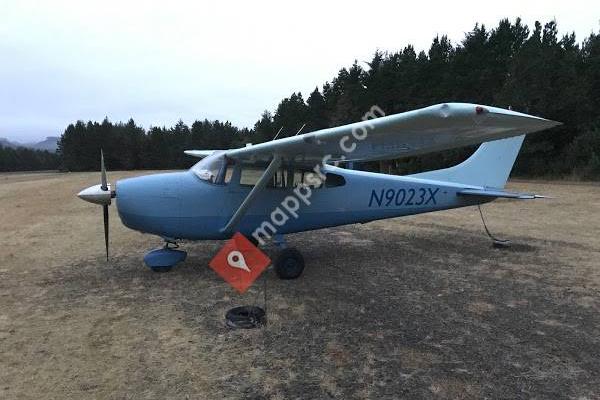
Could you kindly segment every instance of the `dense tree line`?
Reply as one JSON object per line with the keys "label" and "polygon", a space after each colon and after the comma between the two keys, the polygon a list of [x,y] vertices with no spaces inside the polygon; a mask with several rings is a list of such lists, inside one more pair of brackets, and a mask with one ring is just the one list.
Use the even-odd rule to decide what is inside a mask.
{"label": "dense tree line", "polygon": [[196,121],[189,127],[181,121],[171,128],[159,127],[150,127],[147,132],[131,119],[126,123],[113,123],[105,119],[100,123],[79,121],[68,126],[60,140],[58,152],[62,159],[62,168],[71,171],[98,170],[100,149],[104,151],[106,164],[113,170],[124,169],[173,169],[189,167],[195,160],[183,153],[185,149],[223,149],[243,145],[244,141],[253,135],[249,129],[238,129],[228,122],[212,121]]}
{"label": "dense tree line", "polygon": [[[127,123],[95,122],[78,122],[66,128],[59,145],[59,153],[66,170],[98,170],[98,152],[103,147],[110,169],[154,168],[184,168],[193,162],[182,153],[184,149],[214,149],[236,147],[248,142],[256,143],[272,139],[282,126],[280,137],[293,135],[304,125],[305,132],[357,121],[375,103],[389,115],[442,102],[458,101],[500,106],[560,121],[565,124],[551,133],[529,135],[517,163],[516,172],[520,174],[565,176],[573,173],[588,178],[600,178],[600,35],[592,34],[579,44],[573,33],[559,38],[555,20],[542,25],[538,21],[531,30],[518,19],[513,22],[504,19],[492,30],[477,24],[459,44],[452,44],[446,36],[435,37],[428,51],[417,52],[411,45],[392,53],[375,52],[371,61],[363,66],[356,62],[348,68],[341,69],[335,78],[310,93],[306,100],[299,91],[282,100],[273,113],[265,111],[252,129],[238,129],[228,122],[212,121],[196,121],[189,127],[181,121],[171,128],[151,127],[147,132],[131,120]],[[458,161],[468,154],[469,149],[458,149],[434,155],[395,160],[386,165],[386,171],[399,173],[438,168]],[[366,164],[367,169],[380,167]]]}
{"label": "dense tree line", "polygon": [[38,150],[34,150],[22,147],[13,148],[11,147],[4,147],[0,145],[0,172],[16,171],[51,170],[57,170],[61,162],[60,158],[57,154],[46,151]]}

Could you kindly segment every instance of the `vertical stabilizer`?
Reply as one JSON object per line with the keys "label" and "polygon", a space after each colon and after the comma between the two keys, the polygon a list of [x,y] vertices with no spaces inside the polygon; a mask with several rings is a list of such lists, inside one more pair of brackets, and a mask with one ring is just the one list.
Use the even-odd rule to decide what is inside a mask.
{"label": "vertical stabilizer", "polygon": [[453,167],[411,175],[411,177],[444,181],[469,185],[497,188],[504,188],[506,182],[515,162],[523,142],[525,135],[515,137],[482,143],[478,149],[465,161]]}

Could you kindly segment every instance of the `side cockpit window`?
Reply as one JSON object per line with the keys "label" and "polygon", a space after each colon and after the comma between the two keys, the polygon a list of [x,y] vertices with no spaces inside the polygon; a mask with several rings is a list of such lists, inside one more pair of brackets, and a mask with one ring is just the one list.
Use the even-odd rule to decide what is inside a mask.
{"label": "side cockpit window", "polygon": [[233,175],[234,165],[233,161],[227,159],[223,154],[216,154],[205,158],[196,164],[191,168],[192,172],[200,179],[207,182],[215,184],[225,184],[229,183]]}

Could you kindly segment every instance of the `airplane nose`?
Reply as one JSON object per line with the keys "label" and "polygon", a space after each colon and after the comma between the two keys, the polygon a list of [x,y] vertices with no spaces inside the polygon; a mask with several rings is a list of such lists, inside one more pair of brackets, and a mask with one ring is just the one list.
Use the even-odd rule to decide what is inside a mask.
{"label": "airplane nose", "polygon": [[101,183],[87,188],[81,191],[76,195],[83,200],[91,203],[103,205],[111,205],[111,199],[115,196],[115,192],[111,190],[110,184],[107,185],[109,190],[103,190]]}
{"label": "airplane nose", "polygon": [[135,177],[119,180],[116,186],[118,194],[116,205],[120,218],[124,225],[132,229],[165,237],[179,237],[179,230],[181,226],[181,188],[182,176],[186,176],[187,172],[164,173]]}

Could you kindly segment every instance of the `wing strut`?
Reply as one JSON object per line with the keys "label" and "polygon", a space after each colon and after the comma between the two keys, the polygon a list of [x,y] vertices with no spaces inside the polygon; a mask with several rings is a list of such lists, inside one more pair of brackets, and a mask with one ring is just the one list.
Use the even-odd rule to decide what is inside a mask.
{"label": "wing strut", "polygon": [[254,200],[266,185],[267,183],[273,176],[281,164],[281,156],[275,155],[269,165],[253,188],[240,205],[225,227],[221,229],[221,232],[225,232],[229,231],[236,226],[243,216]]}

